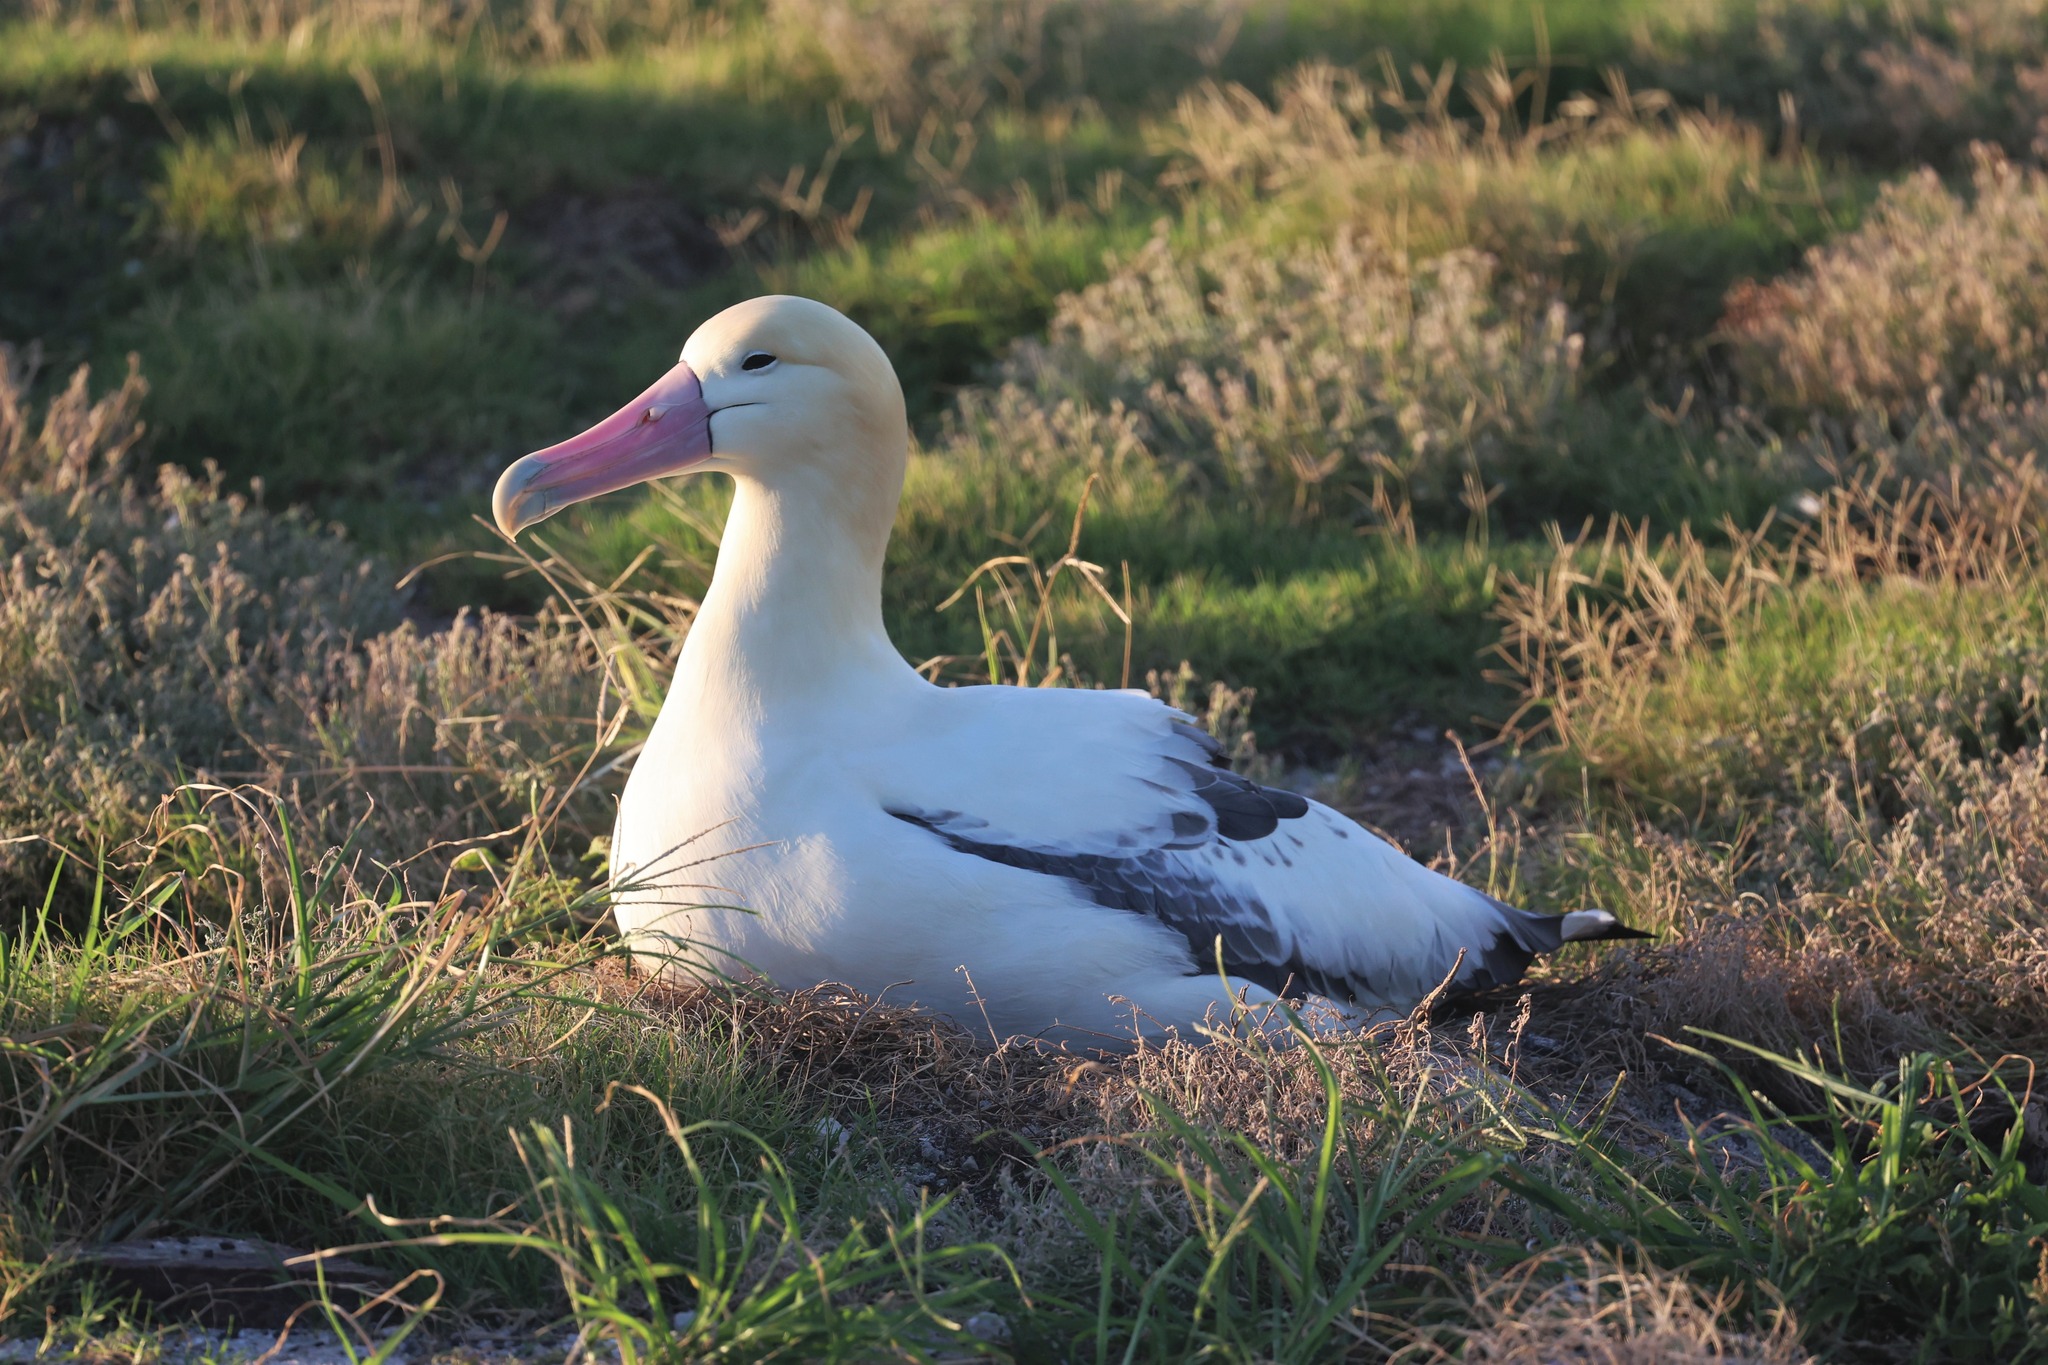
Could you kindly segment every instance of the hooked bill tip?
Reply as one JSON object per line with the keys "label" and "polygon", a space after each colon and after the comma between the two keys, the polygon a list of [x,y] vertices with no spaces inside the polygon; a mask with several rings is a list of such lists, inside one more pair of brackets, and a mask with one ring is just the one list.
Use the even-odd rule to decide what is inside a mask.
{"label": "hooked bill tip", "polygon": [[546,516],[546,509],[530,516],[528,504],[532,501],[529,486],[542,467],[529,455],[514,463],[503,472],[494,489],[492,503],[493,518],[499,530],[508,540],[516,538],[519,531]]}
{"label": "hooked bill tip", "polygon": [[687,364],[680,362],[636,399],[581,434],[529,454],[511,464],[501,475],[492,493],[492,519],[508,540],[524,529],[573,504],[694,467],[711,457],[710,415],[699,378]]}

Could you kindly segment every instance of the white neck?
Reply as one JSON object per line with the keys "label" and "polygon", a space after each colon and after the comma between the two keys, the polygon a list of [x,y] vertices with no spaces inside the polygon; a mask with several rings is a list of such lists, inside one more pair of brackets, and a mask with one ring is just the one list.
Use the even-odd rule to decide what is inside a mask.
{"label": "white neck", "polygon": [[685,642],[670,695],[704,714],[737,724],[812,704],[869,681],[916,679],[887,637],[880,608],[883,561],[901,485],[900,465],[894,476],[842,479],[826,468],[783,469],[773,484],[741,472],[709,589]]}

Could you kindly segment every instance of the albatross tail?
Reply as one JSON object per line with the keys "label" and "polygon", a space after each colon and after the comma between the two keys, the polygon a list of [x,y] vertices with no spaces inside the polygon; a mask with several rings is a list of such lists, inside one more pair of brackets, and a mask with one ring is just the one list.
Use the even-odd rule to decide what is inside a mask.
{"label": "albatross tail", "polygon": [[1566,943],[1653,938],[1655,934],[1625,925],[1609,912],[1601,909],[1580,909],[1558,916],[1525,911],[1496,901],[1496,905],[1509,917],[1511,933],[1522,949],[1535,956],[1555,952]]}
{"label": "albatross tail", "polygon": [[1656,937],[1651,933],[1629,927],[1603,909],[1582,909],[1559,916],[1523,910],[1478,892],[1500,917],[1498,932],[1492,943],[1477,951],[1455,986],[1458,994],[1510,985],[1518,980],[1534,958],[1555,952],[1567,943]]}

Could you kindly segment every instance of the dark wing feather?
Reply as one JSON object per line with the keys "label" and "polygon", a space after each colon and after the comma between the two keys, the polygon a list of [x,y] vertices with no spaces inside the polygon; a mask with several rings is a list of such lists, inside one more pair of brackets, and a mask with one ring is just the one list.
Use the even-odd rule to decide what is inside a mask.
{"label": "dark wing feather", "polygon": [[1309,802],[1297,794],[1263,786],[1214,763],[1204,767],[1174,757],[1168,761],[1189,775],[1192,792],[1206,803],[1214,813],[1216,834],[1224,839],[1243,842],[1261,839],[1275,833],[1281,820],[1306,816]]}
{"label": "dark wing feather", "polygon": [[1273,791],[1226,772],[1233,782],[1199,789],[1218,811],[1216,833],[1194,845],[1180,843],[1124,855],[1102,855],[1033,848],[979,838],[954,814],[890,810],[894,817],[932,832],[957,851],[1007,866],[1061,878],[1081,889],[1101,906],[1148,915],[1185,936],[1192,957],[1191,976],[1216,970],[1219,944],[1224,972],[1281,994],[1311,993],[1342,1001],[1373,998],[1370,981],[1331,974],[1308,965],[1281,938],[1265,905],[1211,876],[1207,861],[1219,851],[1214,847],[1246,836],[1226,834],[1225,829],[1257,828],[1270,835],[1281,820],[1306,815],[1308,804],[1295,794]]}

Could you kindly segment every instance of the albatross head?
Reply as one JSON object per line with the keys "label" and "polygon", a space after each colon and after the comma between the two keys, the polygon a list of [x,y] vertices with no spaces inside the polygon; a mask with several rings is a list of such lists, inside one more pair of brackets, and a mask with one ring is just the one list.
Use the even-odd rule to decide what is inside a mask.
{"label": "albatross head", "polygon": [[[825,304],[794,296],[765,296],[729,308],[706,322],[687,340],[677,365],[631,403],[579,436],[523,457],[503,472],[494,492],[492,513],[507,537],[569,505],[651,479],[693,470],[717,470],[772,484],[821,476],[836,480],[899,478],[908,440],[903,396],[892,367],[878,344],[859,326]],[[857,468],[879,460],[891,462],[894,469]]]}

